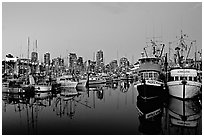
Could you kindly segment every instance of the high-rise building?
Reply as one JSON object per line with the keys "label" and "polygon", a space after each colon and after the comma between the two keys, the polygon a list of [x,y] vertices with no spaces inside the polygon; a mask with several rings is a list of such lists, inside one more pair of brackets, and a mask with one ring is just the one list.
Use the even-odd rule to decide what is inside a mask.
{"label": "high-rise building", "polygon": [[110,67],[111,71],[116,71],[117,67],[118,67],[117,60],[113,60],[112,62],[111,60]]}
{"label": "high-rise building", "polygon": [[50,53],[48,52],[47,51],[44,55],[44,64],[46,65],[50,65]]}
{"label": "high-rise building", "polygon": [[37,62],[38,60],[38,53],[36,52],[32,52],[31,55],[31,62]]}
{"label": "high-rise building", "polygon": [[99,68],[99,65],[101,68],[104,64],[103,59],[103,51],[101,50],[99,50],[96,55],[96,64]]}
{"label": "high-rise building", "polygon": [[70,53],[69,56],[69,67],[72,69],[76,68],[77,64],[77,57],[76,53]]}

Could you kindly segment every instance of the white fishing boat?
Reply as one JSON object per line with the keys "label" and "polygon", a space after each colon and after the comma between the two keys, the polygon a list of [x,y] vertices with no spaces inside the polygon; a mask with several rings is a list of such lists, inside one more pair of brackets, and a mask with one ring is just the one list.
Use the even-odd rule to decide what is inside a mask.
{"label": "white fishing boat", "polygon": [[78,83],[79,82],[75,81],[72,75],[64,75],[62,76],[57,78],[57,83],[61,84],[61,87],[66,87],[64,88],[68,87],[72,88],[76,88],[76,87]]}
{"label": "white fishing boat", "polygon": [[176,46],[175,50],[176,52],[174,55],[174,65],[171,66],[169,75],[170,73],[169,79],[167,83],[170,95],[176,97],[183,99],[187,99],[192,98],[201,93],[201,85],[202,85],[201,81],[201,77],[199,74],[199,70],[197,70],[195,62],[197,62],[196,61],[196,53],[195,56],[195,61],[194,60],[190,58],[188,58],[190,51],[194,41],[191,42],[190,46],[188,46],[184,40],[186,35],[181,32],[181,36],[178,43],[180,43]]}

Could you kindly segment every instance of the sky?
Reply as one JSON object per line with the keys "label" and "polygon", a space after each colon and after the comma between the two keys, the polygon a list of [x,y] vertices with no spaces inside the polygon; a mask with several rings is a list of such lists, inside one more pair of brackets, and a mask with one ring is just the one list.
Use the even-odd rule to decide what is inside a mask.
{"label": "sky", "polygon": [[[93,60],[97,51],[102,50],[104,53],[104,60],[106,64],[115,59],[119,59],[122,57],[127,57],[131,63],[136,62],[140,57],[144,47],[145,47],[152,37],[158,37],[166,45],[164,52],[168,52],[168,43],[176,40],[176,36],[180,35],[181,30],[188,35],[191,40],[196,40],[196,46],[198,50],[202,48],[202,2],[144,2],[97,2],[93,3],[89,2],[43,2],[27,2],[2,2],[2,60],[9,53],[19,57],[23,55],[23,57],[27,57],[28,51],[27,39],[30,38],[29,52],[36,51],[34,41],[38,40],[37,52],[39,53],[39,60],[43,62],[43,53],[50,52],[52,58],[60,56],[64,58],[71,52],[83,57],[84,61],[89,59]],[[192,49],[194,53],[194,47]]]}

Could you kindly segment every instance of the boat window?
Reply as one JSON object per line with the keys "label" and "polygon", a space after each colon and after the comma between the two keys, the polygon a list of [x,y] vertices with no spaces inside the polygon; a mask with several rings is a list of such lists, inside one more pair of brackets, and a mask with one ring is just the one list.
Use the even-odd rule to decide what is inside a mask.
{"label": "boat window", "polygon": [[192,81],[192,77],[190,75],[189,77],[189,81]]}
{"label": "boat window", "polygon": [[184,77],[183,78],[181,75],[180,80],[183,80]]}
{"label": "boat window", "polygon": [[63,81],[66,79],[62,78],[59,80]]}
{"label": "boat window", "polygon": [[148,73],[144,73],[144,78],[147,79],[148,79]]}
{"label": "boat window", "polygon": [[179,77],[177,76],[175,76],[175,81],[178,81],[179,79]]}
{"label": "boat window", "polygon": [[149,78],[151,78],[152,80],[153,76],[152,72],[151,71],[149,74]]}
{"label": "boat window", "polygon": [[157,79],[158,78],[158,74],[156,73],[154,73],[154,78]]}
{"label": "boat window", "polygon": [[141,79],[143,79],[143,73],[140,74]]}
{"label": "boat window", "polygon": [[185,80],[187,80],[187,77],[184,77]]}
{"label": "boat window", "polygon": [[194,81],[197,81],[197,77],[194,77]]}
{"label": "boat window", "polygon": [[174,81],[174,77],[170,77],[170,81]]}

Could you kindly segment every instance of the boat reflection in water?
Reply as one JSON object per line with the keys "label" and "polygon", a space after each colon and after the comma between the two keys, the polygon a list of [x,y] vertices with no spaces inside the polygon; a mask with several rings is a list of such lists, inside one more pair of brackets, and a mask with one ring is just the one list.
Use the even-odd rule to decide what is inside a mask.
{"label": "boat reflection in water", "polygon": [[169,99],[168,113],[169,121],[169,125],[170,125],[169,129],[172,133],[169,134],[177,134],[179,133],[174,133],[176,130],[172,128],[176,128],[176,129],[181,132],[178,134],[199,134],[198,130],[199,130],[201,124],[200,121],[201,123],[200,117],[201,119],[201,105],[200,101],[196,98],[187,100],[181,100],[177,98],[172,97],[170,98]]}
{"label": "boat reflection in water", "polygon": [[139,116],[139,123],[140,121],[139,130],[138,128],[139,132],[140,132],[144,134],[161,134],[162,124],[162,120],[161,122],[163,111],[163,102],[161,98],[157,98],[151,99],[146,100],[139,96],[137,96],[137,108]]}
{"label": "boat reflection in water", "polygon": [[101,88],[96,91],[96,95],[98,99],[102,100],[104,95],[104,91],[103,88]]}
{"label": "boat reflection in water", "polygon": [[124,93],[126,93],[128,90],[130,86],[130,85],[129,81],[121,81],[120,84],[120,91]]}

